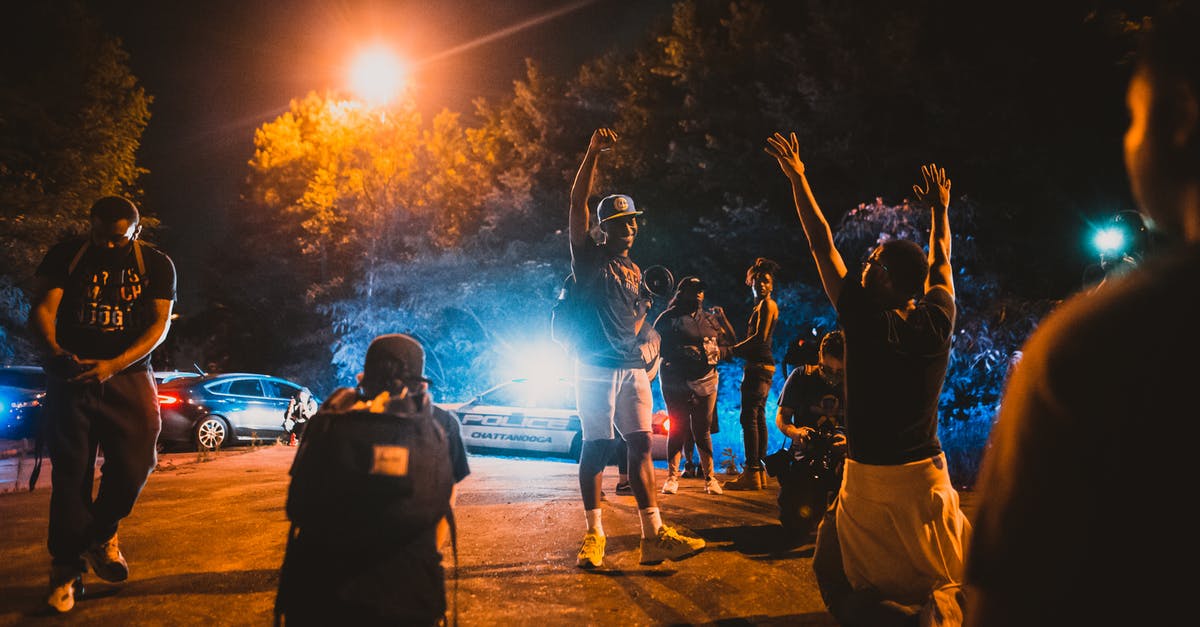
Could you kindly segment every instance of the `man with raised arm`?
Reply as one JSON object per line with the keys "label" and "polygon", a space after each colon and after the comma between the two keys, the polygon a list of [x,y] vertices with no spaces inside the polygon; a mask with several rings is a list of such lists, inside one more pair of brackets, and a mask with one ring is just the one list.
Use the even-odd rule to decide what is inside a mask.
{"label": "man with raised arm", "polygon": [[948,215],[951,183],[943,169],[931,164],[921,167],[925,185],[912,188],[931,209],[931,223],[928,254],[916,242],[894,239],[880,244],[869,254],[860,272],[851,276],[808,182],[795,133],[788,137],[776,132],[764,150],[775,159],[791,183],[796,209],[827,296],[835,307],[845,336],[845,425],[849,452],[838,496],[818,529],[814,566],[822,596],[831,613],[843,624],[906,624],[920,617],[924,624],[958,625],[963,617],[963,559],[971,528],[960,508],[936,431],[938,400],[945,377],[956,313]]}
{"label": "man with raised arm", "polygon": [[618,135],[609,128],[598,128],[592,135],[570,193],[569,234],[572,269],[579,294],[585,301],[589,330],[574,349],[578,412],[581,420],[583,444],[579,465],[579,483],[588,527],[576,559],[580,568],[596,568],[602,565],[606,540],[600,510],[601,480],[616,434],[627,442],[630,485],[639,508],[641,524],[640,564],[653,564],[685,558],[703,549],[706,542],[663,524],[654,491],[654,471],[651,454],[652,394],[642,347],[646,331],[652,330],[646,319],[649,301],[643,292],[642,271],[628,256],[639,228],[637,217],[642,214],[628,195],[616,194],[603,197],[597,208],[598,229],[590,231],[591,214],[587,203],[600,154],[614,147]]}

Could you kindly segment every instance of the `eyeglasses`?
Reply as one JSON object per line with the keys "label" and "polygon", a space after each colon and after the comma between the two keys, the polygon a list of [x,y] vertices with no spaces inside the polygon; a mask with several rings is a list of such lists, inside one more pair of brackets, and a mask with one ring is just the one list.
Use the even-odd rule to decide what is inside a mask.
{"label": "eyeglasses", "polygon": [[888,266],[882,263],[879,259],[879,255],[875,254],[868,257],[863,263],[864,268],[868,265],[874,265],[882,269],[886,272],[889,272]]}

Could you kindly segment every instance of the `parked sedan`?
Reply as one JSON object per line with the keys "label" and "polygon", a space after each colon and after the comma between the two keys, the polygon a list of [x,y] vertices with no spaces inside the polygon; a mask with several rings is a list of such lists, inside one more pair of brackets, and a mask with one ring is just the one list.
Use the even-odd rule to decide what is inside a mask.
{"label": "parked sedan", "polygon": [[[496,386],[462,404],[439,404],[455,414],[461,423],[463,440],[469,452],[523,454],[579,459],[582,445],[581,426],[577,411],[573,382],[565,379],[546,381],[527,379],[515,379]],[[666,412],[655,413],[652,435],[652,454],[655,459],[665,459],[668,422]]]}
{"label": "parked sedan", "polygon": [[250,373],[226,373],[168,378],[159,384],[158,391],[162,417],[162,431],[159,439],[165,446],[201,450],[211,450],[240,443],[271,442],[284,436],[284,417],[290,400],[306,387],[289,380],[269,375]]}
{"label": "parked sedan", "polygon": [[28,366],[19,365],[0,367],[0,439],[18,439],[34,437],[41,410],[42,402],[46,389],[46,376],[41,366]]}

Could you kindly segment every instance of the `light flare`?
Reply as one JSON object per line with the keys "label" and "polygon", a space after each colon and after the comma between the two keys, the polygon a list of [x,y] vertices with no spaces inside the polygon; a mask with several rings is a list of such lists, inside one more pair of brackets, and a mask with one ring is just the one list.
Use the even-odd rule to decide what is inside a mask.
{"label": "light flare", "polygon": [[408,82],[409,71],[408,64],[383,44],[376,44],[361,51],[352,62],[350,72],[350,85],[356,95],[369,104],[376,106],[386,105],[402,93]]}

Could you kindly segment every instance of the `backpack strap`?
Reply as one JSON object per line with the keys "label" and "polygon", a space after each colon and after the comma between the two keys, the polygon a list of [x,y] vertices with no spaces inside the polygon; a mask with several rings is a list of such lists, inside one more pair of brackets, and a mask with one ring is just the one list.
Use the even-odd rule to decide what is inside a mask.
{"label": "backpack strap", "polygon": [[457,619],[458,613],[458,591],[459,587],[458,568],[458,559],[456,533],[456,525],[452,507],[448,509],[446,517],[449,526],[453,559],[453,572],[452,615],[451,626],[457,627],[458,623]]}
{"label": "backpack strap", "polygon": [[[132,243],[135,260],[139,275],[145,275],[145,264],[140,241],[135,239]],[[87,239],[73,257],[68,266],[67,272],[68,276],[73,273],[90,245],[90,239]]]}
{"label": "backpack strap", "polygon": [[140,276],[144,277],[146,273],[145,270],[145,265],[140,240],[134,239],[132,243],[137,269]]}
{"label": "backpack strap", "polygon": [[90,239],[85,239],[84,243],[73,257],[68,266],[67,273],[68,276],[72,274],[90,245]]}
{"label": "backpack strap", "polygon": [[34,491],[41,471],[45,447],[44,437],[41,429],[39,429],[35,439],[34,451],[35,457],[35,461],[29,479],[29,492]]}

